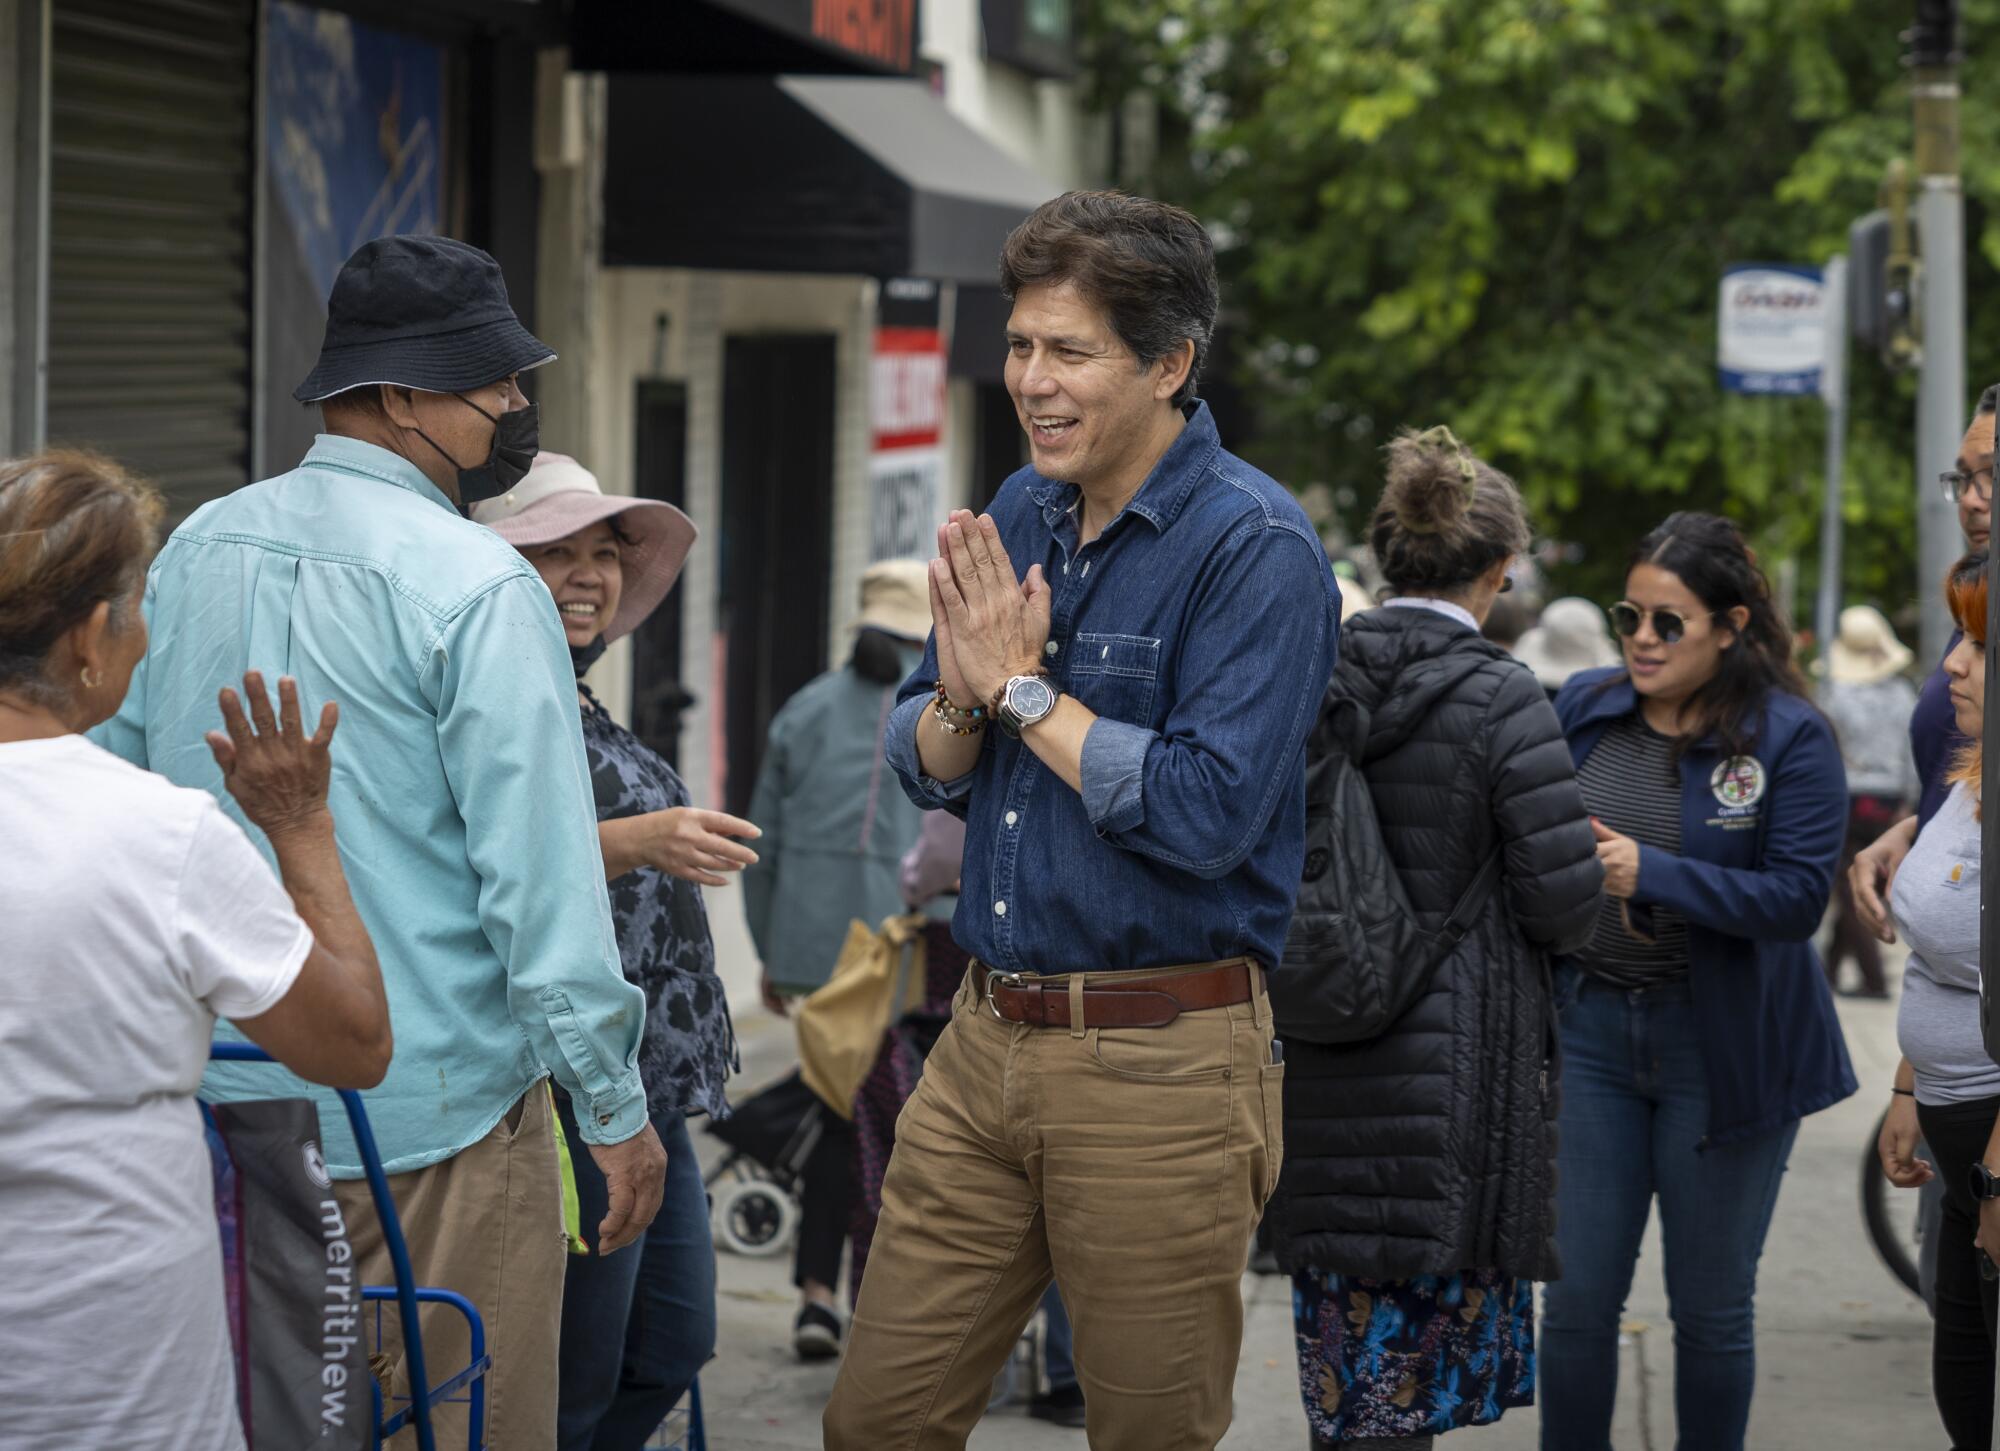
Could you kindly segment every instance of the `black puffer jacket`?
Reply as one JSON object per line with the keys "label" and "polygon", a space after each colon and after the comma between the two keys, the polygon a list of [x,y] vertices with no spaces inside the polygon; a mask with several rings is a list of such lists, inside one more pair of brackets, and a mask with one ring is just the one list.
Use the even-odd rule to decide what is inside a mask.
{"label": "black puffer jacket", "polygon": [[1438,929],[1487,857],[1503,850],[1504,877],[1470,933],[1439,966],[1426,992],[1386,1035],[1366,1043],[1338,1046],[1286,1041],[1285,1162],[1273,1207],[1280,1258],[1286,1265],[1383,1279],[1488,1267],[1535,1279],[1554,1278],[1553,1219],[1556,1088],[1554,1017],[1548,993],[1548,957],[1580,948],[1592,931],[1603,881],[1591,829],[1554,710],[1532,673],[1460,623],[1429,610],[1390,606],[1360,614],[1343,626],[1340,659],[1329,693],[1356,697],[1373,717],[1363,762],[1386,843],[1426,929]]}

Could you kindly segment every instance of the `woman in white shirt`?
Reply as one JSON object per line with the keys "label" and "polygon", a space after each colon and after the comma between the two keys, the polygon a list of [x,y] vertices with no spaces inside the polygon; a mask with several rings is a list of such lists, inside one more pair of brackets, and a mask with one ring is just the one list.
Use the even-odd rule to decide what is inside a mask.
{"label": "woman in white shirt", "polygon": [[161,509],[157,495],[105,459],[61,451],[0,464],[0,973],[0,1353],[0,1445],[16,1451],[112,1446],[160,1451],[235,1451],[242,1446],[208,1158],[195,1097],[216,1019],[224,1015],[296,1073],[326,1085],[363,1088],[380,1082],[392,1052],[387,1010],[373,947],[348,893],[326,804],[335,707],[306,735],[293,681],[280,680],[280,721],[255,673],[244,678],[250,719],[232,690],[219,692],[221,730],[208,735],[225,787],[269,843],[284,884],[209,793],[174,787],[89,743],[82,733],[114,713],[148,644],[139,599]]}

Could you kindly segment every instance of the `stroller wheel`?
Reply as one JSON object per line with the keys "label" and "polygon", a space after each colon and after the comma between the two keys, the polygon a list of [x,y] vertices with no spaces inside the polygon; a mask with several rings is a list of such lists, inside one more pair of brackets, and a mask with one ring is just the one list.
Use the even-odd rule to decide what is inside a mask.
{"label": "stroller wheel", "polygon": [[724,1188],[715,1201],[713,1221],[717,1239],[732,1252],[749,1258],[780,1254],[791,1241],[799,1220],[799,1209],[794,1200],[777,1185],[767,1180],[747,1180]]}

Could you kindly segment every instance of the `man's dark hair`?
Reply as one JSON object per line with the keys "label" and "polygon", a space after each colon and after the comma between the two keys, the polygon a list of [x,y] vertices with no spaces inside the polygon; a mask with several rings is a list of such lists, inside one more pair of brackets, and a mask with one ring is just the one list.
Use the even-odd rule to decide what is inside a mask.
{"label": "man's dark hair", "polygon": [[1220,293],[1213,244],[1200,223],[1184,209],[1116,191],[1071,191],[1044,204],[1011,232],[1000,255],[1000,286],[1010,301],[1025,287],[1070,283],[1093,305],[1104,311],[1115,333],[1146,368],[1192,339],[1195,357],[1186,379],[1172,400],[1177,407],[1195,396],[1199,374],[1212,340]]}

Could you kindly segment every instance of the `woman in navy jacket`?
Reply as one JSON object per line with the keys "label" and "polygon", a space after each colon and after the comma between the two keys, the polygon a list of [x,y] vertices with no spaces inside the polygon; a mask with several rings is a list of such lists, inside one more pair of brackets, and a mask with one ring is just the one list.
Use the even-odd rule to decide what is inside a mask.
{"label": "woman in navy jacket", "polygon": [[1799,1119],[1855,1092],[1856,1082],[1811,939],[1823,916],[1846,826],[1845,770],[1830,726],[1810,703],[1768,583],[1734,525],[1712,515],[1677,512],[1639,544],[1614,616],[1626,664],[1573,677],[1556,702],[1605,865],[1607,901],[1591,942],[1558,973],[1563,1069],[1558,1160],[1557,1244],[1563,1275],[1546,1293],[1541,1366],[1544,1451],[1607,1451],[1616,1386],[1618,1327],[1652,1200],[1659,1198],[1667,1283],[1674,1314],[1679,1445],[1720,1451],[1742,1448],[1754,1381],[1754,1274]]}

